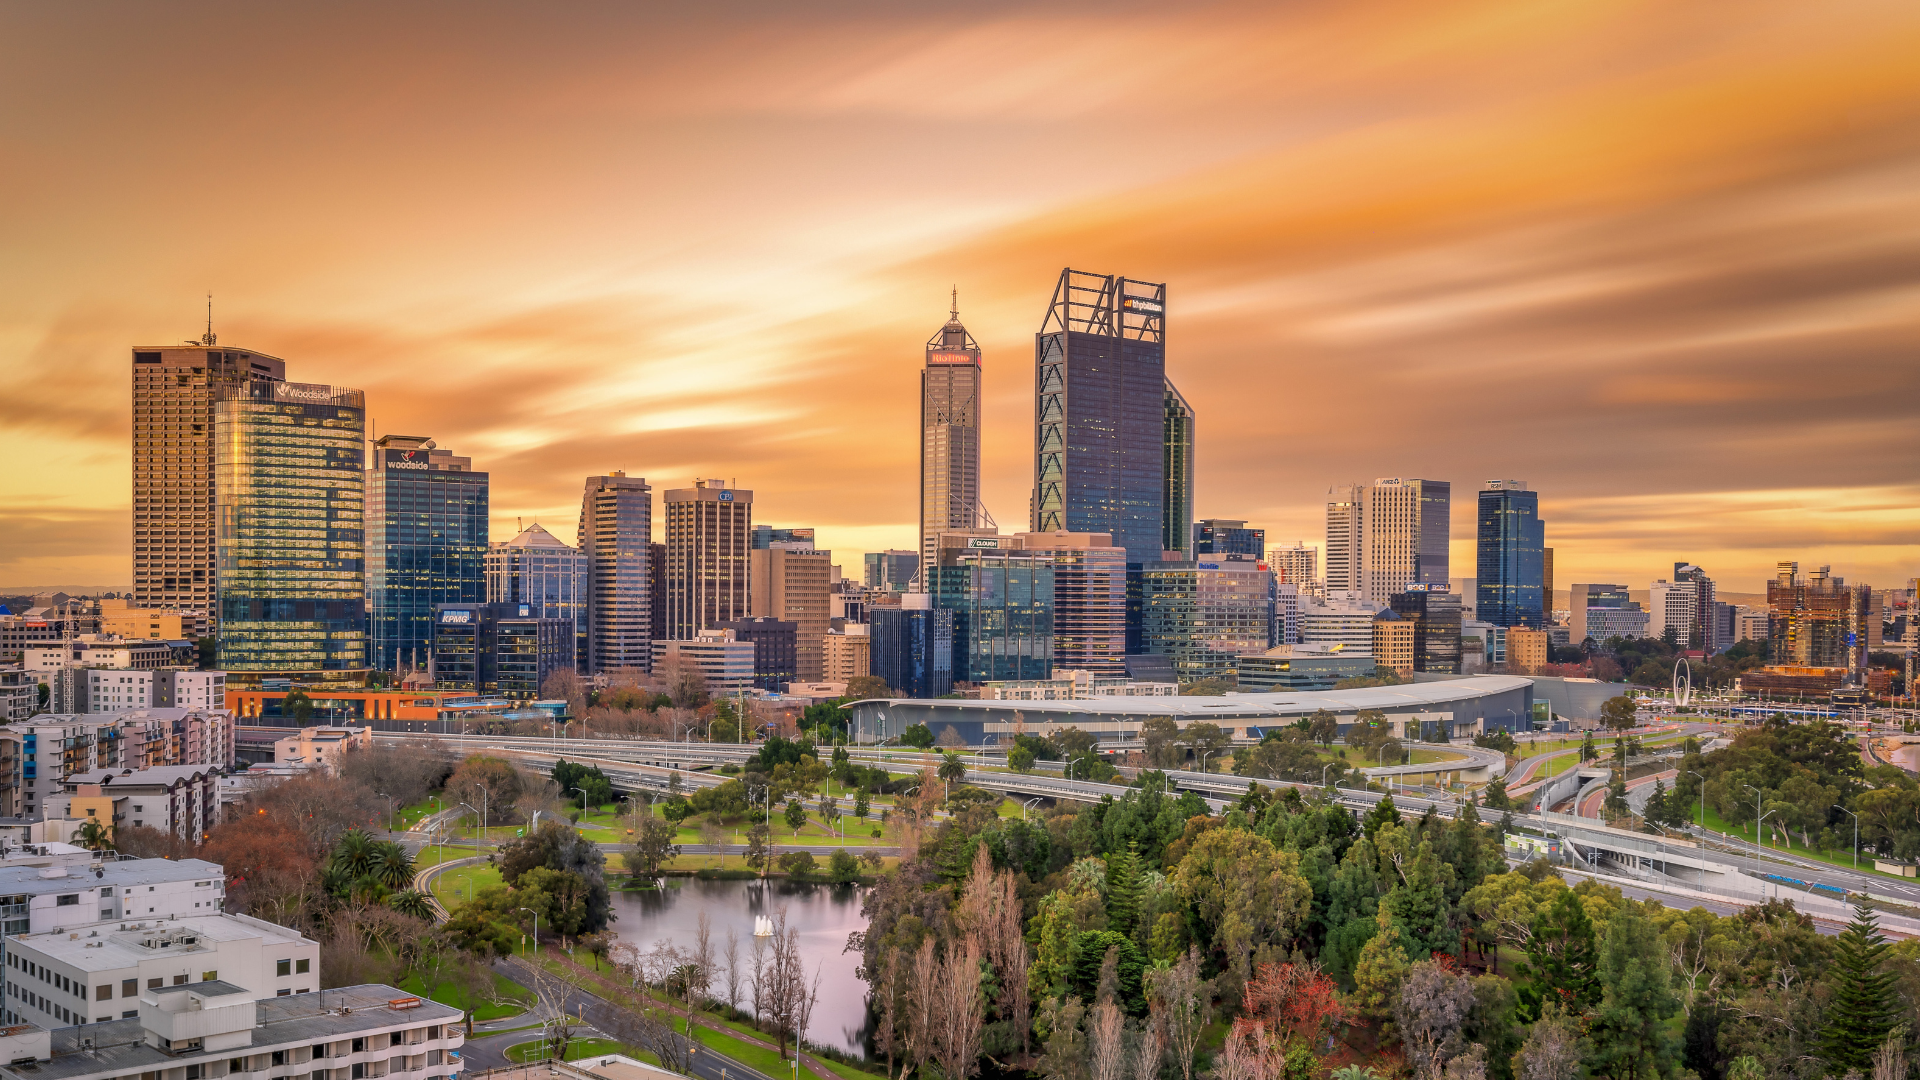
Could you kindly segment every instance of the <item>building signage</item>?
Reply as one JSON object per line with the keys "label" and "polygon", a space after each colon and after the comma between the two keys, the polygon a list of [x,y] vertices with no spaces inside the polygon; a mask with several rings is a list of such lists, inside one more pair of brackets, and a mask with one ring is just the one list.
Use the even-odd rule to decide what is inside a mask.
{"label": "building signage", "polygon": [[456,610],[443,610],[440,615],[440,623],[445,624],[467,624],[471,622],[473,614],[472,610],[458,609]]}
{"label": "building signage", "polygon": [[1162,315],[1164,311],[1163,305],[1160,301],[1144,297],[1126,296],[1123,301],[1126,309],[1141,314]]}
{"label": "building signage", "polygon": [[969,548],[990,549],[998,549],[1001,541],[997,538],[969,538]]}
{"label": "building signage", "polygon": [[275,397],[279,399],[313,402],[330,403],[334,395],[330,386],[281,382],[273,384]]}
{"label": "building signage", "polygon": [[389,469],[428,471],[430,467],[421,450],[387,450],[385,467]]}
{"label": "building signage", "polygon": [[1214,563],[1204,562],[1197,563],[1198,569],[1218,570],[1221,566],[1216,562]]}
{"label": "building signage", "polygon": [[732,491],[724,490],[718,493],[718,500],[721,502],[734,502],[734,494]]}
{"label": "building signage", "polygon": [[1404,592],[1450,593],[1450,585],[1439,583],[1408,583],[1405,588]]}

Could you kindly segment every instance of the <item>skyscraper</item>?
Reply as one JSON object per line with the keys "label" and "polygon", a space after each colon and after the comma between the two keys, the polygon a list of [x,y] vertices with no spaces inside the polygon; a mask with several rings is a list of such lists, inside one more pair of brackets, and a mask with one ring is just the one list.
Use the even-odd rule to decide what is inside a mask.
{"label": "skyscraper", "polygon": [[617,470],[608,475],[586,478],[577,535],[579,551],[586,563],[588,577],[585,601],[586,670],[590,675],[622,668],[651,669],[651,519],[652,511],[651,490],[643,478],[631,478]]}
{"label": "skyscraper", "polygon": [[1108,533],[1127,552],[1131,566],[1160,560],[1165,547],[1167,392],[1164,345],[1165,285],[1063,269],[1036,340],[1035,466],[1030,530]]}
{"label": "skyscraper", "polygon": [[1238,656],[1263,654],[1271,645],[1272,621],[1271,576],[1266,564],[1248,555],[1204,555],[1197,561],[1166,561],[1149,564],[1142,572],[1141,646],[1144,652],[1170,656],[1175,673],[1182,679],[1212,678],[1230,673]]}
{"label": "skyscraper", "polygon": [[322,681],[351,681],[363,676],[368,664],[364,536],[364,396],[357,390],[314,384],[256,381],[222,386],[215,408],[215,487],[219,518],[216,550],[219,591],[218,665],[241,681],[289,674]]}
{"label": "skyscraper", "polygon": [[957,290],[948,322],[926,344],[921,380],[920,507],[920,567],[932,567],[938,554],[929,548],[942,530],[973,527],[978,520],[979,490],[981,350],[957,317]]}
{"label": "skyscraper", "polygon": [[536,522],[509,540],[489,544],[486,560],[487,600],[491,603],[529,604],[537,618],[566,619],[572,628],[569,649],[576,669],[585,666],[585,613],[589,562],[581,552],[558,539]]}
{"label": "skyscraper", "polygon": [[134,607],[152,609],[170,608],[217,613],[215,453],[214,446],[215,407],[221,391],[256,380],[283,381],[285,362],[250,350],[218,347],[210,325],[199,345],[136,347],[132,350],[133,422],[133,529]]}
{"label": "skyscraper", "polygon": [[432,643],[437,607],[443,604],[480,604],[486,600],[485,566],[489,521],[489,475],[471,469],[471,459],[435,447],[431,438],[391,435],[376,440],[366,491],[367,586],[371,667],[388,672],[423,661]]}
{"label": "skyscraper", "polygon": [[1542,628],[1545,618],[1543,566],[1544,526],[1538,515],[1538,495],[1520,480],[1492,480],[1478,493],[1476,544],[1476,619],[1500,627]]}
{"label": "skyscraper", "polygon": [[1366,598],[1384,603],[1413,584],[1448,586],[1449,578],[1450,483],[1419,479],[1382,478],[1366,488],[1364,574]]}
{"label": "skyscraper", "polygon": [[1050,678],[1052,673],[1054,620],[1054,569],[1051,557],[1017,548],[1010,538],[971,538],[967,547],[950,547],[940,553],[939,561],[922,575],[936,607],[952,613],[953,678],[958,681],[979,682]]}
{"label": "skyscraper", "polygon": [[750,571],[752,491],[727,487],[719,480],[696,480],[693,488],[668,490],[664,493],[667,609],[666,630],[669,640],[689,640],[701,631],[751,615]]}
{"label": "skyscraper", "polygon": [[1302,541],[1291,547],[1275,547],[1265,552],[1265,558],[1275,574],[1277,582],[1296,585],[1303,596],[1312,593],[1317,583],[1318,561],[1318,549],[1306,545]]}
{"label": "skyscraper", "polygon": [[1085,670],[1097,677],[1124,677],[1127,634],[1127,567],[1125,550],[1114,546],[1106,534],[1060,533],[1021,533],[1010,539],[1027,551],[1051,559],[1053,570],[1053,666],[1056,671]]}
{"label": "skyscraper", "polygon": [[810,541],[773,542],[770,547],[749,552],[750,615],[792,623],[796,626],[795,659],[790,669],[800,681],[817,681],[822,678],[824,639],[831,628],[831,552],[814,550]]}
{"label": "skyscraper", "polygon": [[1365,543],[1365,488],[1357,485],[1344,485],[1330,489],[1327,507],[1325,592],[1327,598],[1342,597],[1359,598],[1367,595],[1364,567]]}
{"label": "skyscraper", "polygon": [[1196,420],[1194,411],[1169,379],[1165,384],[1163,451],[1164,494],[1163,501],[1163,553],[1179,551],[1179,558],[1191,560],[1194,554],[1194,463]]}
{"label": "skyscraper", "polygon": [[1226,519],[1206,519],[1193,523],[1191,531],[1193,542],[1192,552],[1196,555],[1213,554],[1245,554],[1262,561],[1266,555],[1264,529],[1246,528],[1246,520]]}

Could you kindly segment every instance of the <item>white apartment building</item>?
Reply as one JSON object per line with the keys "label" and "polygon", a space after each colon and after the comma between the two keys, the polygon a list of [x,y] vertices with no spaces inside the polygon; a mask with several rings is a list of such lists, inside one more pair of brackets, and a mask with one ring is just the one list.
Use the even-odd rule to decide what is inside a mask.
{"label": "white apartment building", "polygon": [[138,1017],[138,998],[145,992],[192,983],[226,982],[260,998],[308,993],[319,987],[319,944],[289,929],[243,915],[214,915],[172,920],[151,919],[97,923],[54,932],[12,936],[6,952],[6,1008],[14,1023],[30,1023],[49,1028]]}
{"label": "white apartment building", "polygon": [[1450,482],[1405,478],[1380,478],[1365,490],[1363,576],[1366,599],[1383,603],[1415,583],[1446,585],[1450,579]]}
{"label": "white apartment building", "polygon": [[154,691],[159,671],[133,669],[89,669],[82,672],[87,684],[84,693],[84,713],[116,712],[150,708],[157,704]]}
{"label": "white apartment building", "polygon": [[216,824],[220,799],[220,767],[208,765],[175,765],[141,769],[97,770],[69,775],[62,794],[49,794],[43,800],[48,814],[73,820],[101,822],[116,830],[130,826],[156,828],[190,840],[204,836]]}
{"label": "white apartment building", "polygon": [[120,1018],[53,1030],[31,1025],[0,1032],[0,1059],[15,1063],[0,1068],[0,1080],[340,1080],[383,1077],[387,1080],[449,1080],[462,1072],[460,1010],[370,983],[312,994],[262,997],[225,979],[140,988],[138,996],[111,1002]]}
{"label": "white apartment building", "polygon": [[1304,587],[1283,580],[1275,583],[1273,605],[1273,623],[1270,635],[1271,642],[1276,645],[1300,644],[1302,605],[1314,602],[1312,596]]}
{"label": "white apartment building", "polygon": [[[164,919],[218,914],[224,902],[224,871],[219,865],[195,859],[113,859],[90,853],[86,862],[69,861],[58,852],[20,864],[0,867],[0,952],[13,935],[70,930],[77,926],[109,920],[134,919]],[[71,849],[68,845],[48,844],[47,849]]]}
{"label": "white apartment building", "polygon": [[22,668],[16,667],[0,667],[0,723],[29,719],[38,705],[38,677]]}
{"label": "white apartment building", "polygon": [[1694,583],[1687,581],[1672,582],[1662,579],[1650,583],[1647,636],[1661,638],[1668,628],[1673,628],[1678,644],[1684,648],[1689,646],[1692,629],[1697,615],[1697,591]]}

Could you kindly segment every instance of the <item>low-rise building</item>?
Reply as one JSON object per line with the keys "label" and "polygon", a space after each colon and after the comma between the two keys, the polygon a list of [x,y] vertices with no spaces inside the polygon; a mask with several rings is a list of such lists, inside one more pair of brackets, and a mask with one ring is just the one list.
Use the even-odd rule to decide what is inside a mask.
{"label": "low-rise building", "polygon": [[448,1080],[462,1072],[460,1011],[383,985],[363,984],[314,994],[262,997],[227,980],[190,978],[184,983],[139,988],[136,997],[88,1004],[91,1016],[105,1015],[107,1004],[116,1018],[51,1030],[34,1024],[0,1032],[0,1059],[14,1063],[0,1068],[0,1080],[172,1080],[230,1078],[234,1080],[346,1080],[350,1077],[384,1077],[388,1080]]}
{"label": "low-rise building", "polygon": [[1348,654],[1341,645],[1279,645],[1260,655],[1239,657],[1237,666],[1238,690],[1242,693],[1268,693],[1290,691],[1329,691],[1341,680],[1371,675],[1378,661],[1374,656]]}
{"label": "low-rise building", "polygon": [[1507,666],[1512,672],[1520,674],[1536,674],[1549,663],[1549,631],[1518,627],[1508,627],[1506,633],[1506,644]]}
{"label": "low-rise building", "polygon": [[840,630],[826,635],[823,641],[823,680],[844,683],[872,673],[870,628],[868,624],[849,622]]}
{"label": "low-rise building", "polygon": [[1300,644],[1344,645],[1347,653],[1371,652],[1374,619],[1387,606],[1345,596],[1326,603],[1304,603],[1300,615]]}
{"label": "low-rise building", "polygon": [[310,992],[319,986],[319,945],[292,930],[247,916],[216,914],[165,920],[155,918],[103,921],[49,932],[12,935],[6,945],[6,1008],[13,1021],[51,1028],[137,1017],[137,999],[144,993],[168,987],[221,981],[262,999]]}
{"label": "low-rise building", "polygon": [[101,770],[72,774],[64,781],[64,793],[46,798],[47,813],[75,820],[103,823],[116,831],[128,827],[150,827],[188,839],[198,839],[217,823],[220,768],[208,765],[181,765],[141,769]]}
{"label": "low-rise building", "polygon": [[11,935],[73,930],[77,926],[108,920],[192,917],[219,913],[224,902],[224,874],[221,866],[195,859],[115,859],[110,853],[88,852],[77,860],[72,844],[50,843],[30,845],[34,850],[0,867],[0,936],[0,953]]}
{"label": "low-rise building", "polygon": [[1415,669],[1417,628],[1413,621],[1399,618],[1388,611],[1373,619],[1370,667],[1390,667],[1401,679],[1411,679]]}
{"label": "low-rise building", "polygon": [[753,642],[738,640],[733,630],[702,630],[695,639],[651,641],[652,671],[659,673],[661,664],[674,657],[692,661],[705,675],[709,692],[718,695],[752,687],[754,683],[756,648]]}
{"label": "low-rise building", "polygon": [[28,719],[39,706],[39,681],[35,675],[18,666],[0,667],[0,722],[10,722]]}

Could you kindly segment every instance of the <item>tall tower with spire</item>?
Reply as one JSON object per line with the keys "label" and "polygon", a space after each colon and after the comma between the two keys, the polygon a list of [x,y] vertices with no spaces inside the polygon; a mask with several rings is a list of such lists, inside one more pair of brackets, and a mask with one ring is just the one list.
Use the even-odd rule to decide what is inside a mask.
{"label": "tall tower with spire", "polygon": [[981,350],[958,318],[956,287],[948,322],[926,343],[921,385],[920,497],[920,556],[917,580],[924,582],[938,557],[938,535],[944,530],[973,528],[979,519]]}

